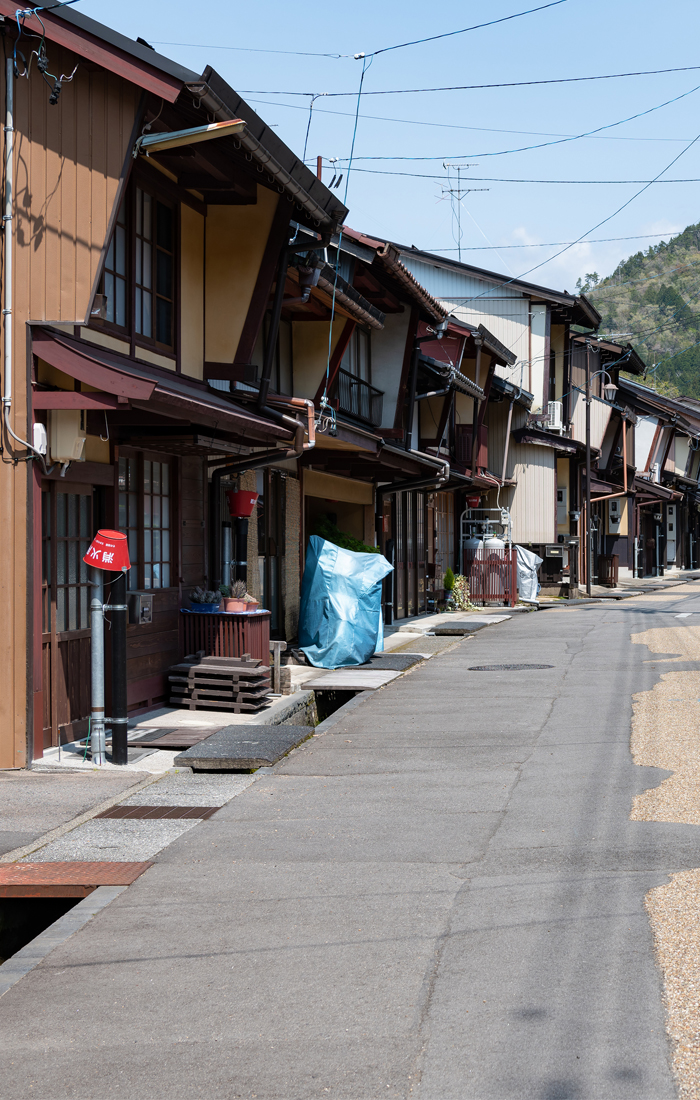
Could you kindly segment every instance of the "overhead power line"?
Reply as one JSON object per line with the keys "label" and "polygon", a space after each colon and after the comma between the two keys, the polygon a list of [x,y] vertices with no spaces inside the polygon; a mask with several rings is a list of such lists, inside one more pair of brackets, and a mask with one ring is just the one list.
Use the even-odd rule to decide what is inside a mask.
{"label": "overhead power line", "polygon": [[[462,246],[462,251],[488,250],[495,250],[525,248],[554,247],[571,244],[575,242],[542,242],[540,243],[529,243],[480,246]],[[613,238],[597,239],[586,241],[587,244],[598,243],[605,243],[632,240],[649,239],[656,237],[669,237],[680,234],[683,230],[677,230],[664,233],[645,234]],[[430,253],[451,252],[458,251],[458,248],[422,248],[417,250]]]}
{"label": "overhead power line", "polygon": [[655,106],[613,123],[604,125],[572,137],[562,138],[528,146],[490,152],[473,152],[463,153],[453,156],[367,156],[354,158],[363,161],[410,161],[417,162],[467,159],[469,157],[490,157],[540,149],[578,140],[597,134],[604,130],[608,130],[650,114],[656,111],[679,101],[696,92],[700,89],[700,84],[686,92],[674,97]]}
{"label": "overhead power line", "polygon": [[[478,182],[496,182],[525,184],[598,185],[635,184],[657,182],[648,180],[547,180],[508,178],[470,177],[470,180]],[[353,171],[366,174],[377,174],[407,178],[439,180],[443,178],[438,172],[432,173],[406,172],[384,169],[366,169],[353,166]],[[666,180],[657,181],[664,184],[700,182],[700,178],[675,178]]]}
{"label": "overhead power line", "polygon": [[[462,124],[439,122],[433,120],[403,119],[387,116],[360,114],[359,118],[386,122],[435,128],[443,128],[488,133],[516,134],[526,136],[561,137],[576,137],[572,135],[554,132],[523,131],[510,129],[472,126]],[[616,136],[602,135],[598,140],[642,142],[671,142],[682,143],[687,142],[690,138],[656,137]],[[249,99],[248,102],[306,112],[309,108],[304,104],[294,104],[255,99]],[[340,117],[355,118],[355,112],[331,110],[315,107],[315,113]],[[311,98],[317,100],[325,97],[322,93]]]}
{"label": "overhead power line", "polygon": [[[550,0],[550,2],[537,7],[479,24],[386,47],[377,50],[357,53],[318,52],[283,50],[231,46],[218,44],[195,44],[153,39],[156,44],[191,48],[222,49],[240,52],[248,52],[323,57],[334,59],[343,59],[352,58],[356,59],[373,58],[379,54],[456,36],[509,21],[569,2],[569,0]],[[66,0],[71,3],[78,0]]]}
{"label": "overhead power line", "polygon": [[[699,70],[700,66],[685,66],[658,70],[652,70],[562,78],[553,78],[525,81],[423,88],[385,89],[364,92],[363,97],[386,95],[420,94],[472,90],[483,90],[603,80],[619,79],[652,75],[658,75]],[[240,94],[259,95],[282,95],[305,96],[318,94],[317,93],[294,90],[273,90],[267,89],[247,90],[243,89]],[[328,92],[323,94],[329,98],[353,97],[356,93],[348,90],[348,92]]]}

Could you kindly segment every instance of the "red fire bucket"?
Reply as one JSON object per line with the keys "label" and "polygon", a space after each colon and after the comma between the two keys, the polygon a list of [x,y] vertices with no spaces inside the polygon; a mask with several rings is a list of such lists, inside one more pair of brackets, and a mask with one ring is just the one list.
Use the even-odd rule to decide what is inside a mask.
{"label": "red fire bucket", "polygon": [[470,509],[478,508],[480,503],[480,496],[466,496],[467,504]]}
{"label": "red fire bucket", "polygon": [[226,493],[230,515],[235,518],[245,518],[251,516],[258,499],[258,493],[254,492],[237,490],[229,490]]}
{"label": "red fire bucket", "polygon": [[111,530],[99,530],[94,538],[83,559],[87,564],[99,569],[111,571],[127,571],[130,567],[130,562],[126,534]]}

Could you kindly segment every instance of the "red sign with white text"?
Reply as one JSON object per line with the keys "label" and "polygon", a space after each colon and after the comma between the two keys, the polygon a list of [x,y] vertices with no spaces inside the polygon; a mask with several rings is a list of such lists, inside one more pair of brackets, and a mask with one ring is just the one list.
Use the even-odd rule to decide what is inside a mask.
{"label": "red sign with white text", "polygon": [[130,567],[126,533],[110,530],[99,530],[94,538],[83,559],[87,564],[99,569],[113,571],[127,571]]}

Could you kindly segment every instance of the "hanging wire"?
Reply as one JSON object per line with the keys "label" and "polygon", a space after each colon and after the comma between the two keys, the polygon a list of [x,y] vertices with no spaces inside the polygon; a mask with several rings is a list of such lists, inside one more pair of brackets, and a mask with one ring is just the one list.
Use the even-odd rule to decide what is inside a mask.
{"label": "hanging wire", "polygon": [[[327,362],[324,389],[320,402],[321,417],[330,416],[334,427],[335,423],[335,412],[331,408],[328,401],[328,393],[330,370],[330,363],[332,352],[332,334],[335,315],[336,298],[343,233],[343,228],[341,225],[337,246],[330,320],[329,324]],[[347,206],[347,198],[359,119],[359,114],[365,76],[373,61],[372,57],[368,58],[364,54],[360,54],[355,57],[362,60],[362,68],[357,95],[357,99],[350,154],[345,175],[345,184],[343,204]]]}
{"label": "hanging wire", "polygon": [[[676,72],[697,71],[700,66],[686,66],[659,70],[636,71],[632,72],[581,76],[580,77],[552,78],[526,81],[456,86],[445,86],[425,88],[391,89],[375,90],[365,93],[365,96],[438,93],[452,91],[479,90],[567,83],[629,78],[650,75],[663,75]],[[240,94],[261,95],[283,95],[304,96],[310,93],[293,90],[247,90],[243,89]],[[329,97],[337,98],[353,96],[355,92],[328,92]]]}

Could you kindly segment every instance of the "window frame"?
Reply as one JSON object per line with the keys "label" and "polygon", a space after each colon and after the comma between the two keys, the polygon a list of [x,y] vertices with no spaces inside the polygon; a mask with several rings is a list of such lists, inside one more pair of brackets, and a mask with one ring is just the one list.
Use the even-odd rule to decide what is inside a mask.
{"label": "window frame", "polygon": [[[175,361],[176,371],[180,372],[180,205],[177,200],[159,192],[156,182],[134,172],[119,209],[125,211],[126,251],[126,322],[124,326],[105,318],[91,317],[88,326],[130,342],[130,353],[133,358],[138,348],[148,349]],[[139,192],[149,195],[152,203],[151,272],[151,291],[153,298],[151,318],[153,336],[147,336],[136,331],[136,245],[137,205]],[[166,297],[156,292],[158,250],[165,251],[157,243],[157,214],[159,205],[169,210],[172,217],[172,249],[170,253],[172,265],[171,329],[172,343],[167,345],[157,339],[157,299]],[[98,292],[105,295],[106,278],[112,271],[106,269],[106,262],[118,231],[118,213],[104,254]]]}
{"label": "window frame", "polygon": [[[143,591],[154,593],[179,588],[179,516],[178,501],[179,465],[175,456],[161,452],[143,451],[127,447],[120,447],[117,462],[117,483],[115,491],[115,524],[118,529],[126,531],[128,538],[131,531],[136,531],[137,556],[136,567],[136,584],[132,587],[131,576],[127,578],[128,591]],[[168,563],[170,572],[169,584],[154,588],[152,572],[150,587],[145,586],[145,543],[144,500],[146,495],[144,487],[144,466],[145,462],[167,464],[169,468],[169,540],[170,546]],[[119,511],[119,497],[122,492],[129,493],[129,489],[123,490],[119,484],[119,461],[136,460],[137,472],[136,502],[137,522],[135,527],[129,523],[127,500],[127,523],[121,525]],[[151,560],[148,564],[153,567],[153,556],[151,548]],[[164,560],[161,556],[158,561],[161,566]],[[153,525],[149,528],[152,537]]]}

